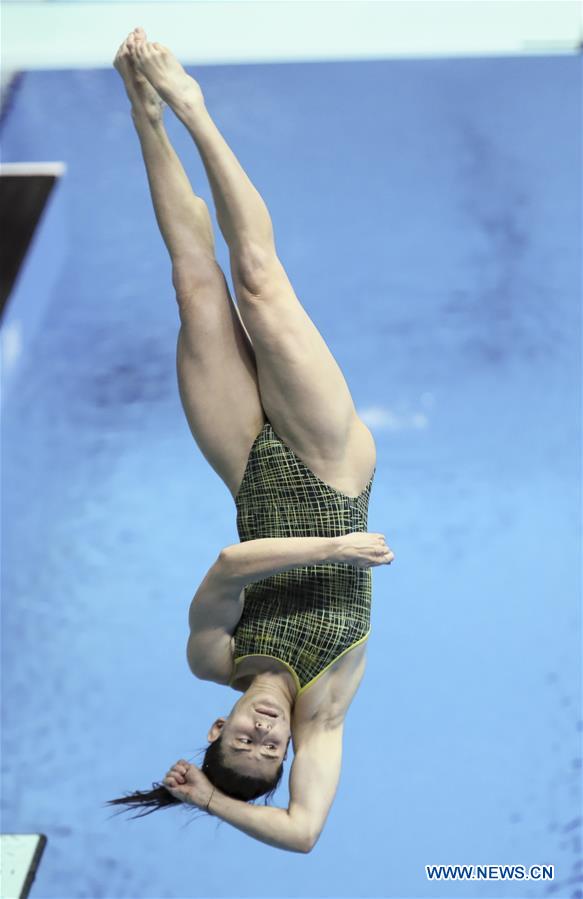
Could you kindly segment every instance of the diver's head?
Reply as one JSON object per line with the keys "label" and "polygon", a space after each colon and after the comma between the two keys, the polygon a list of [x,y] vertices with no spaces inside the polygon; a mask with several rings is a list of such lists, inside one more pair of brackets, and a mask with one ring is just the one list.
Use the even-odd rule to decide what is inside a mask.
{"label": "diver's head", "polygon": [[[291,735],[291,722],[296,690],[290,675],[280,672],[265,672],[253,677],[245,692],[235,704],[228,717],[215,719],[208,733],[209,742],[201,768],[213,785],[229,796],[246,802],[265,795],[266,801],[272,797],[281,781]],[[140,791],[111,800],[106,804],[123,806],[122,811],[139,808],[137,818],[162,808],[180,804],[181,800],[173,796],[164,786],[154,783],[152,790]]]}
{"label": "diver's head", "polygon": [[291,737],[291,720],[293,705],[293,698],[290,690],[273,678],[267,680],[259,674],[235,704],[227,718],[221,717],[214,721],[208,733],[209,747],[206,752],[202,769],[217,787],[230,795],[234,795],[233,790],[247,794],[237,797],[247,799],[274,792],[281,779]]}

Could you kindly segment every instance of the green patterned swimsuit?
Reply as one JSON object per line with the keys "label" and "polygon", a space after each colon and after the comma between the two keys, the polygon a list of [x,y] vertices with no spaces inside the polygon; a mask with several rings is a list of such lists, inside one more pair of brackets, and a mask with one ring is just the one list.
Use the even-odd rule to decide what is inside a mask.
{"label": "green patterned swimsuit", "polygon": [[[300,695],[341,656],[367,639],[370,632],[371,591],[372,581],[371,570],[344,563],[325,563],[294,568],[246,586],[243,613],[234,634],[234,671],[230,684],[235,680],[238,663],[249,655],[270,656],[282,661],[293,676]],[[357,531],[367,531],[368,504],[375,469],[366,487],[358,497],[353,498],[328,485],[315,475],[275,433],[267,420],[252,446],[243,479],[235,500],[237,511],[237,529],[241,542],[265,537],[336,536]]]}

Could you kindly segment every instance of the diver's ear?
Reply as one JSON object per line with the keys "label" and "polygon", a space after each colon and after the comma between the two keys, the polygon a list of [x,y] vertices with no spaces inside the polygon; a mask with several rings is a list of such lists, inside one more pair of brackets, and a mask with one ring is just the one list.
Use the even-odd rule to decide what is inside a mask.
{"label": "diver's ear", "polygon": [[212,725],[207,735],[207,739],[211,742],[216,741],[221,734],[223,726],[226,722],[226,718],[218,718]]}

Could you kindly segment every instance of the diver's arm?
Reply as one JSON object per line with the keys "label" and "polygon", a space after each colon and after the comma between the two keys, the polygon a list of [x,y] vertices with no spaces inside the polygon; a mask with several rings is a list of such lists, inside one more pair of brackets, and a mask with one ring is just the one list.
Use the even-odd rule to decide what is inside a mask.
{"label": "diver's arm", "polygon": [[350,564],[361,569],[391,563],[395,556],[387,545],[383,534],[357,531],[333,537],[308,537],[260,538],[226,546],[219,555],[218,565],[222,578],[235,589],[240,589],[245,585],[297,567],[330,563]]}
{"label": "diver's arm", "polygon": [[332,549],[333,538],[302,537],[298,538],[263,538],[224,548],[198,588],[189,608],[189,626],[190,630],[186,651],[189,668],[197,678],[229,685],[233,670],[233,658],[231,640],[243,612],[244,604],[244,585],[272,574],[303,564],[314,564],[328,559]]}
{"label": "diver's arm", "polygon": [[225,821],[253,838],[280,849],[300,853],[309,852],[311,848],[308,831],[304,827],[302,821],[297,820],[290,815],[288,809],[273,806],[253,805],[233,798],[216,789],[211,798],[209,812]]}
{"label": "diver's arm", "polygon": [[344,717],[325,723],[314,723],[302,729],[301,741],[297,730],[294,734],[294,759],[290,774],[290,792],[289,814],[303,834],[307,842],[307,851],[311,851],[319,839],[337,791],[341,771],[344,724]]}
{"label": "diver's arm", "polygon": [[273,575],[301,566],[313,565],[335,561],[338,553],[338,537],[310,537],[259,538],[227,546],[221,552],[219,558],[224,577],[234,585],[235,589]]}
{"label": "diver's arm", "polygon": [[193,674],[198,678],[228,684],[231,676],[233,665],[231,645],[231,638],[237,626],[243,611],[244,603],[244,591],[225,576],[220,555],[208,571],[196,592],[190,606],[188,618],[190,631],[186,650],[188,664]]}
{"label": "diver's arm", "polygon": [[232,671],[231,638],[242,615],[244,604],[244,586],[273,574],[299,566],[335,560],[339,545],[338,538],[316,537],[291,537],[287,538],[262,538],[224,547],[208,571],[196,592],[189,609],[189,637],[187,645],[187,660],[192,673],[199,678],[228,684]]}

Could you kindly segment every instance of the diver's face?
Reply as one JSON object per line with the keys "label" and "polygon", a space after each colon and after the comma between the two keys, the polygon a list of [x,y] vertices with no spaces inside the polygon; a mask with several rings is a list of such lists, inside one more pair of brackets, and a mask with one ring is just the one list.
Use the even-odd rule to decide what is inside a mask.
{"label": "diver's face", "polygon": [[268,779],[275,776],[287,753],[290,736],[289,710],[270,700],[263,705],[260,698],[246,698],[245,694],[236,704],[227,719],[220,718],[214,723],[208,736],[209,740],[214,740],[222,733],[221,747],[226,764],[240,774]]}

